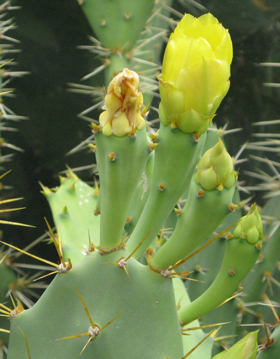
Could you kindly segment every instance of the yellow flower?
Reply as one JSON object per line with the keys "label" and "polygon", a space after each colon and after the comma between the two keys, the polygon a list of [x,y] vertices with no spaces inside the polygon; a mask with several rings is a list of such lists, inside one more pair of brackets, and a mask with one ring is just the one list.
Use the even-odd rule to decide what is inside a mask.
{"label": "yellow flower", "polygon": [[104,107],[105,111],[100,114],[99,120],[103,133],[108,136],[113,135],[120,137],[127,135],[134,135],[137,129],[142,129],[145,125],[145,119],[140,115],[140,110],[143,104],[143,97],[140,91],[138,93],[139,81],[139,76],[133,71],[125,69],[114,77],[108,86],[107,93],[105,97],[105,105]]}
{"label": "yellow flower", "polygon": [[161,101],[160,108],[160,119],[166,125],[171,124],[184,132],[201,134],[205,132],[223,98],[226,94],[229,88],[230,66],[232,59],[232,44],[230,36],[228,32],[218,21],[218,20],[209,13],[197,18],[186,13],[175,30],[171,35],[165,51],[163,62],[162,73],[159,77]]}

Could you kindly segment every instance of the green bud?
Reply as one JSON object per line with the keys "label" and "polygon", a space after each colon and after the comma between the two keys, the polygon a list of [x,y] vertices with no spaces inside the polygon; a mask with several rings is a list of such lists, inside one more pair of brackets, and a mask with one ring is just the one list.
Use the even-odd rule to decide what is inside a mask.
{"label": "green bud", "polygon": [[258,335],[258,331],[255,331],[250,333],[244,337],[244,338],[239,341],[228,350],[221,353],[215,356],[213,359],[255,359],[257,354],[258,347],[258,343],[257,339]]}
{"label": "green bud", "polygon": [[248,243],[252,244],[256,244],[258,241],[262,239],[263,235],[263,231],[261,218],[258,212],[256,204],[253,204],[250,209],[246,216],[243,216],[240,220],[234,232],[234,238],[241,238],[246,239]]}
{"label": "green bud", "polygon": [[233,187],[235,183],[236,176],[234,171],[232,158],[226,150],[222,141],[219,139],[218,143],[212,148],[205,152],[205,153],[199,162],[197,168],[197,172],[195,178],[196,183],[201,185],[205,190],[212,190],[217,189],[222,192],[223,188],[229,189]]}

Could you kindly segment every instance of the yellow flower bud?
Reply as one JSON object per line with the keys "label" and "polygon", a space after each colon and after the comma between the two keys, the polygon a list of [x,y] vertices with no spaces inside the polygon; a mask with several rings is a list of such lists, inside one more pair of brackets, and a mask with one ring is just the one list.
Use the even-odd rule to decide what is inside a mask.
{"label": "yellow flower bud", "polygon": [[103,133],[107,136],[114,135],[120,137],[127,135],[134,135],[137,129],[142,129],[145,125],[145,119],[141,116],[140,111],[143,104],[143,97],[141,92],[138,92],[139,82],[139,76],[133,71],[125,69],[122,72],[115,76],[108,86],[107,93],[105,97],[105,105],[102,109],[106,110],[100,114],[99,120]]}
{"label": "yellow flower bud", "polygon": [[256,244],[257,242],[263,238],[263,232],[262,221],[256,205],[257,204],[253,204],[250,209],[246,216],[243,216],[238,223],[234,231],[234,237],[237,238],[241,238],[246,239],[248,243],[252,244]]}
{"label": "yellow flower bud", "polygon": [[171,35],[165,51],[163,62],[162,73],[159,77],[161,101],[160,110],[160,119],[166,125],[171,124],[173,121],[179,129],[187,133],[196,133],[200,135],[206,131],[216,111],[229,88],[230,66],[232,59],[232,44],[230,36],[228,32],[218,21],[218,20],[209,13],[197,18],[186,13],[175,30]]}

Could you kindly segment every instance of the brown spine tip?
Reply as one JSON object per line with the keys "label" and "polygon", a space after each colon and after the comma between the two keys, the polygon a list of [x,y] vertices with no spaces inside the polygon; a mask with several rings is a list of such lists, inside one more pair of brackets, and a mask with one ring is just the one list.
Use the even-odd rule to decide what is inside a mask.
{"label": "brown spine tip", "polygon": [[226,237],[227,240],[230,240],[234,238],[233,234],[230,232],[229,232]]}
{"label": "brown spine tip", "polygon": [[260,252],[262,248],[262,242],[261,241],[256,244],[255,245],[256,249],[257,248]]}
{"label": "brown spine tip", "polygon": [[152,141],[152,142],[156,142],[158,139],[158,131],[155,133],[150,133],[149,136]]}
{"label": "brown spine tip", "polygon": [[113,162],[113,160],[114,162],[116,158],[116,154],[114,152],[110,152],[107,157],[109,158],[109,160]]}
{"label": "brown spine tip", "polygon": [[95,211],[94,209],[94,215],[96,216],[100,215],[100,210],[96,209]]}
{"label": "brown spine tip", "polygon": [[151,144],[150,142],[149,147],[149,149],[151,152],[155,150],[154,149],[158,146],[158,143],[153,143]]}
{"label": "brown spine tip", "polygon": [[182,211],[181,209],[175,208],[174,209],[174,210],[177,216],[181,216],[180,215]]}
{"label": "brown spine tip", "polygon": [[159,190],[162,192],[165,190],[166,186],[164,183],[160,183],[159,186]]}
{"label": "brown spine tip", "polygon": [[230,275],[233,276],[237,273],[236,272],[234,269],[230,269],[229,272]]}
{"label": "brown spine tip", "polygon": [[102,128],[94,123],[91,123],[91,128],[93,133],[98,133],[100,130]]}
{"label": "brown spine tip", "polygon": [[194,141],[197,142],[198,142],[201,135],[200,133],[194,133],[193,136]]}
{"label": "brown spine tip", "polygon": [[199,189],[197,193],[197,197],[203,197],[205,193],[203,189]]}
{"label": "brown spine tip", "polygon": [[232,212],[238,209],[239,207],[239,206],[233,203],[230,203],[229,207],[228,207],[231,212]]}
{"label": "brown spine tip", "polygon": [[96,152],[96,145],[90,143],[89,145],[88,145],[90,149],[94,152]]}
{"label": "brown spine tip", "polygon": [[126,12],[124,15],[127,20],[130,19],[131,15],[131,13],[130,12]]}
{"label": "brown spine tip", "polygon": [[172,129],[176,129],[177,127],[176,123],[173,121],[171,123],[171,127]]}

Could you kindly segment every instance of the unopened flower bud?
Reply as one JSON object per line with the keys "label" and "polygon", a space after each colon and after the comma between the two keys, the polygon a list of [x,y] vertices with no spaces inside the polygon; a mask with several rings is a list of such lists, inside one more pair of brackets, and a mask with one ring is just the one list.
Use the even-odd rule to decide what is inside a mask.
{"label": "unopened flower bud", "polygon": [[221,352],[221,353],[217,355],[212,359],[255,359],[257,354],[258,348],[258,331],[256,331],[248,334],[229,349],[229,350]]}
{"label": "unopened flower bud", "polygon": [[235,229],[234,233],[234,237],[237,238],[241,238],[246,239],[248,243],[252,244],[256,244],[257,242],[263,238],[263,230],[261,218],[259,213],[258,212],[256,204],[253,204],[250,209],[246,216],[243,216],[240,220]]}
{"label": "unopened flower bud", "polygon": [[222,192],[223,188],[230,189],[235,183],[235,175],[232,158],[226,150],[222,141],[219,139],[218,143],[212,148],[205,152],[203,156],[199,162],[197,168],[197,172],[195,176],[195,181],[199,184],[206,190],[212,190],[217,189]]}
{"label": "unopened flower bud", "polygon": [[160,113],[160,120],[166,125],[173,123],[182,131],[188,133],[196,133],[200,135],[206,131],[216,111],[229,88],[230,66],[232,59],[232,44],[230,36],[228,32],[218,21],[215,17],[209,13],[197,18],[186,13],[175,30],[171,35],[164,54],[162,73],[159,77],[160,85],[161,104],[159,109]]}

